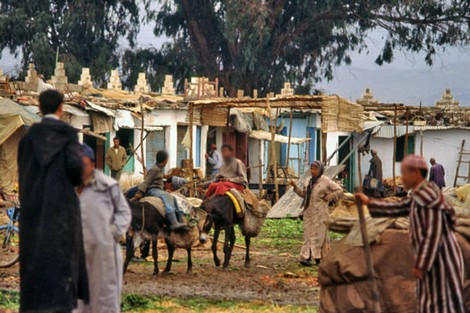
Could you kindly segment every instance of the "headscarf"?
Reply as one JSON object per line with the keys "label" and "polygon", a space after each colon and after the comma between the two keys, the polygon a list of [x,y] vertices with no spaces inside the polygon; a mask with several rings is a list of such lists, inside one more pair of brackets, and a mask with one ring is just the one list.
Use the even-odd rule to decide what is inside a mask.
{"label": "headscarf", "polygon": [[311,195],[313,191],[314,186],[317,182],[319,178],[323,175],[324,171],[324,165],[319,161],[317,160],[312,163],[310,167],[315,167],[319,169],[319,175],[315,177],[313,175],[311,178],[307,187],[306,194],[304,201],[304,207],[306,208],[309,206],[310,202]]}

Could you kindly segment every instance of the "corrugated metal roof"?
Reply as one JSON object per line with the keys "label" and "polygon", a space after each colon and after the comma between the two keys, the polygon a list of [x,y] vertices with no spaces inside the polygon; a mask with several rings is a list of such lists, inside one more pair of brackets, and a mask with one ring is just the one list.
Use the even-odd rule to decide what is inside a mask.
{"label": "corrugated metal roof", "polygon": [[[394,126],[392,125],[382,125],[373,135],[378,138],[394,138]],[[406,135],[406,126],[404,125],[397,125],[396,129],[397,135],[397,137],[401,137],[405,135]],[[415,126],[408,126],[408,134],[413,134],[415,130]]]}
{"label": "corrugated metal roof", "polygon": [[[364,130],[374,129],[379,127],[385,123],[384,121],[364,121]],[[377,130],[374,131],[374,132],[375,133]]]}
{"label": "corrugated metal roof", "polygon": [[89,116],[87,112],[76,107],[71,105],[65,104],[64,103],[63,111],[73,115],[81,117],[85,117]]}
{"label": "corrugated metal roof", "polygon": [[107,108],[105,108],[99,105],[97,105],[89,101],[87,101],[87,106],[88,104],[87,110],[90,110],[100,112],[105,114],[111,117],[114,117],[115,115],[114,111]]}
{"label": "corrugated metal roof", "polygon": [[436,126],[427,125],[425,126],[416,126],[414,127],[415,131],[427,131],[442,130],[459,129],[466,130],[470,130],[470,127],[458,126],[444,126],[446,125]]}
{"label": "corrugated metal roof", "polygon": [[[261,130],[257,130],[249,133],[249,137],[261,140],[265,140],[269,141],[273,138],[272,137],[271,133],[266,131]],[[311,140],[310,138],[303,138],[291,137],[291,144],[301,144],[307,142]],[[275,134],[275,141],[280,143],[284,143],[285,144],[289,142],[289,137],[278,134]]]}
{"label": "corrugated metal roof", "polygon": [[130,111],[122,110],[116,110],[115,114],[114,127],[116,131],[120,128],[126,128],[133,129],[135,128],[135,124],[134,119]]}

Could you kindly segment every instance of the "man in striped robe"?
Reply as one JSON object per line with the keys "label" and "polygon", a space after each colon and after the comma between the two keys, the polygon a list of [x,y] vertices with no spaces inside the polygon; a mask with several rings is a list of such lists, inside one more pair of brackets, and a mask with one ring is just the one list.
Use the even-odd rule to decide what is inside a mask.
{"label": "man in striped robe", "polygon": [[355,196],[367,205],[373,217],[382,217],[389,216],[394,217],[410,215],[410,235],[416,258],[416,262],[412,272],[417,281],[417,313],[462,313],[466,312],[463,299],[463,256],[454,234],[456,217],[453,208],[445,201],[440,188],[433,183],[426,180],[428,169],[427,163],[422,157],[411,155],[404,159],[401,169],[403,183],[407,189],[411,191],[408,196],[397,202],[387,202],[369,198],[361,193]]}

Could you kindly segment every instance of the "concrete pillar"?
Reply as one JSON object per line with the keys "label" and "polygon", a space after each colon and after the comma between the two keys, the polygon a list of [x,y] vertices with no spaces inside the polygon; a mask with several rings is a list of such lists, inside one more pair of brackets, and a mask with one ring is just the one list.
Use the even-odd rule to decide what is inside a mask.
{"label": "concrete pillar", "polygon": [[202,126],[201,127],[201,149],[200,153],[201,165],[201,170],[204,176],[205,176],[206,172],[206,162],[205,155],[207,152],[207,138],[209,127],[210,126],[204,125]]}
{"label": "concrete pillar", "polygon": [[216,142],[217,148],[220,152],[220,149],[223,143],[223,129],[225,128],[219,127],[216,130]]}
{"label": "concrete pillar", "polygon": [[[197,127],[199,126],[193,125],[192,136],[193,134],[192,143],[193,143],[192,146],[193,164],[195,168],[196,167],[196,163],[197,145]],[[189,157],[189,152],[188,155]],[[202,163],[202,160],[201,161]]]}
{"label": "concrete pillar", "polygon": [[177,135],[177,124],[175,123],[166,128],[166,139],[165,137],[166,143],[166,148],[168,152],[170,155],[170,159],[168,164],[167,169],[177,167],[177,148],[178,144]]}
{"label": "concrete pillar", "polygon": [[[141,130],[135,128],[134,133],[134,148],[137,148],[135,152],[140,158],[142,156],[141,151],[141,147],[137,147],[140,145],[141,141]],[[138,161],[136,157],[134,157],[134,173],[143,173],[143,165]],[[144,158],[145,158],[146,150],[146,146],[145,141],[144,139],[144,143],[142,143],[144,154]],[[144,162],[147,163],[147,160],[145,159]]]}

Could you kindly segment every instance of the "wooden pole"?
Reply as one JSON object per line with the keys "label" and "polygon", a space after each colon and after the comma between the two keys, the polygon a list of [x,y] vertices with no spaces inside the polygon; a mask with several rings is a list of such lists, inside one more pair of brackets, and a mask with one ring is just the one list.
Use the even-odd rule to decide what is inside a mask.
{"label": "wooden pole", "polygon": [[143,168],[143,172],[144,176],[147,174],[147,170],[145,164],[144,144],[143,143],[146,137],[146,135],[144,138],[145,126],[145,115],[143,107],[143,99],[141,98],[139,102],[140,102],[141,120],[141,131],[140,135],[141,147],[140,146],[141,157],[140,157]]}
{"label": "wooden pole", "polygon": [[322,132],[321,135],[321,141],[322,145],[321,149],[322,155],[322,161],[324,164],[327,160],[327,132]]}
{"label": "wooden pole", "polygon": [[260,166],[259,167],[259,199],[262,199],[263,193],[263,156],[261,153],[261,145],[264,145],[264,142],[260,140],[260,145],[259,162]]}
{"label": "wooden pole", "polygon": [[275,116],[273,119],[270,103],[269,98],[266,98],[266,102],[271,118],[270,128],[271,132],[271,165],[273,169],[273,175],[275,190],[275,201],[277,202],[279,199],[279,191],[277,173],[277,166],[275,148],[275,138],[277,123],[277,111]]}
{"label": "wooden pole", "polygon": [[405,142],[405,146],[404,155],[407,156],[409,152],[408,150],[409,142],[409,111],[407,107],[405,114],[406,114],[406,125]]}
{"label": "wooden pole", "polygon": [[230,121],[231,107],[228,107],[227,112],[226,124],[227,132],[230,125]]}
{"label": "wooden pole", "polygon": [[357,155],[358,159],[357,161],[358,165],[358,172],[359,184],[359,188],[361,192],[363,189],[363,181],[361,167],[361,153],[358,151]]}
{"label": "wooden pole", "polygon": [[424,140],[424,136],[422,128],[420,131],[420,156],[423,156]]}
{"label": "wooden pole", "polygon": [[[291,108],[290,111],[290,121],[288,138],[287,155],[286,154],[285,168],[288,169],[289,165],[290,152],[291,142],[292,131],[293,115],[293,108]],[[286,178],[287,180],[287,177]]]}
{"label": "wooden pole", "polygon": [[[193,124],[194,110],[193,105],[191,102],[189,105],[189,132],[190,140],[189,159],[190,163],[192,162],[193,156]],[[192,165],[190,165],[191,167],[191,171],[192,169]]]}
{"label": "wooden pole", "polygon": [[[193,122],[194,116],[194,108],[192,103],[190,103],[189,106],[189,131],[190,141],[189,162],[189,172],[190,170],[189,182],[193,181],[194,174],[193,169],[194,164],[193,163],[193,126],[194,120]],[[189,188],[189,193],[190,197],[193,197],[195,193],[195,185],[191,185],[191,188]]]}
{"label": "wooden pole", "polygon": [[397,139],[397,109],[395,105],[394,116],[394,133],[393,152],[392,168],[393,174],[393,184],[394,192],[395,194],[397,189],[396,182],[396,159]]}
{"label": "wooden pole", "polygon": [[[371,290],[372,292],[371,297],[373,305],[373,312],[378,313],[382,313],[379,300],[379,295],[377,282],[375,278],[375,273],[373,265],[373,260],[368,238],[367,227],[363,205],[362,201],[356,198],[356,204],[358,211],[359,219],[364,250],[364,255],[366,263],[368,274],[368,279],[371,285]],[[359,191],[362,192],[363,184],[362,185],[361,162],[361,156],[359,151],[358,154],[358,170],[360,182],[359,187]]]}

